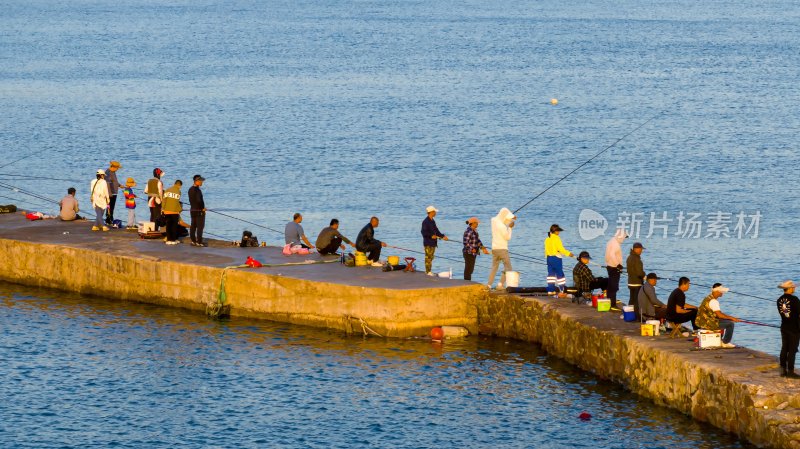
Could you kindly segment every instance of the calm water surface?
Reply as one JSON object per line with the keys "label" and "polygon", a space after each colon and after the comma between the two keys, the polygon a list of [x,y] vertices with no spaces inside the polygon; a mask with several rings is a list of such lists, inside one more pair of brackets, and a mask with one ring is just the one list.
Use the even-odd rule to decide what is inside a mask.
{"label": "calm water surface", "polygon": [[[439,344],[424,340],[397,340],[348,338],[336,332],[243,319],[220,323],[188,311],[4,285],[0,287],[0,320],[3,337],[0,341],[0,396],[0,444],[4,447],[579,447],[665,447],[735,448],[750,447],[729,435],[670,410],[662,408],[548,356],[534,345],[497,339],[475,338]],[[594,416],[586,423],[577,417],[585,410]]]}

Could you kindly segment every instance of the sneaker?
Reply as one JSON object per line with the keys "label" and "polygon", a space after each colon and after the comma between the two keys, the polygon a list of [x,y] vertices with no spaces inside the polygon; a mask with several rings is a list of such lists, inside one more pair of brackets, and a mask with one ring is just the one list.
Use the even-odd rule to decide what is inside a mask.
{"label": "sneaker", "polygon": [[621,312],[621,309],[620,309],[616,307],[610,307],[610,309],[608,310],[615,312]]}
{"label": "sneaker", "polygon": [[91,229],[91,231],[100,231],[100,228],[96,226],[93,226]]}
{"label": "sneaker", "polygon": [[735,344],[729,343],[722,343],[721,346],[723,348],[735,348],[736,346]]}
{"label": "sneaker", "polygon": [[384,265],[381,262],[377,261],[373,262],[371,264],[372,267],[381,267]]}
{"label": "sneaker", "polygon": [[497,288],[497,290],[503,290],[504,288],[503,284],[502,283],[498,283]]}
{"label": "sneaker", "polygon": [[169,245],[178,245],[180,242],[176,240],[177,241],[167,241],[166,244]]}
{"label": "sneaker", "polygon": [[196,242],[193,241],[189,243],[191,244],[189,245],[194,246],[199,246]]}
{"label": "sneaker", "polygon": [[426,272],[427,277],[428,276],[432,276],[431,277],[435,276],[435,274],[431,272]]}
{"label": "sneaker", "polygon": [[492,284],[486,284],[486,286],[490,291],[492,288]]}
{"label": "sneaker", "polygon": [[103,226],[102,229],[103,232],[105,232],[109,231],[109,227],[105,226]]}

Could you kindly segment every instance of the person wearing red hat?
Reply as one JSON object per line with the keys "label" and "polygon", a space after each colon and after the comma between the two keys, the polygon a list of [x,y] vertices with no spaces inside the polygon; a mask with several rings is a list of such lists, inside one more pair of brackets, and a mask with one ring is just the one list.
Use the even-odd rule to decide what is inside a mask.
{"label": "person wearing red hat", "polygon": [[162,210],[162,204],[164,192],[163,182],[161,180],[164,173],[160,168],[155,168],[153,171],[153,177],[149,180],[145,189],[144,193],[148,195],[148,204],[150,211],[150,221],[154,223],[154,227],[157,231],[158,225]]}

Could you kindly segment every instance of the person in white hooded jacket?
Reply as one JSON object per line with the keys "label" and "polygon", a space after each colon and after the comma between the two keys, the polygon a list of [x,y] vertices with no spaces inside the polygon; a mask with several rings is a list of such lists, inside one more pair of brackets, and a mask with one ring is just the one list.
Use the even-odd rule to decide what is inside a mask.
{"label": "person in white hooded jacket", "polygon": [[616,309],[617,293],[619,289],[619,284],[621,273],[623,269],[622,262],[623,262],[621,245],[628,236],[627,232],[623,229],[617,229],[616,233],[608,242],[606,246],[605,257],[605,263],[608,275],[607,295],[610,300],[611,307]]}
{"label": "person in white hooded jacket", "polygon": [[491,219],[492,243],[492,266],[487,284],[490,289],[493,282],[501,261],[503,262],[503,271],[497,289],[499,290],[504,288],[506,272],[513,270],[510,260],[508,250],[508,243],[512,236],[512,229],[515,223],[516,217],[508,208],[502,208],[496,216]]}

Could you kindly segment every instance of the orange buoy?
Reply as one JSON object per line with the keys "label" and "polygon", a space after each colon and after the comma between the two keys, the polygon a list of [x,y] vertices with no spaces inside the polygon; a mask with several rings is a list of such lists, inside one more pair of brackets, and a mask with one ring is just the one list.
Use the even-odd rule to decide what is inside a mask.
{"label": "orange buoy", "polygon": [[443,340],[444,336],[443,328],[439,327],[435,327],[433,328],[432,328],[430,333],[431,339],[435,341],[439,341]]}

